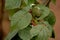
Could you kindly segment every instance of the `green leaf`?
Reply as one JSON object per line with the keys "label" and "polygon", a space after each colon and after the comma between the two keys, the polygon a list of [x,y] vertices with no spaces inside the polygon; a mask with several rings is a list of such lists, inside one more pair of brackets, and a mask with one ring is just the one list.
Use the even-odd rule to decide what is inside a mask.
{"label": "green leaf", "polygon": [[19,26],[17,27],[22,27],[19,29],[23,29],[25,25],[25,28],[28,24],[29,26],[29,22],[30,23],[32,18],[31,14],[24,11],[19,11],[13,15],[11,19],[11,27],[15,25]]}
{"label": "green leaf", "polygon": [[12,16],[11,21],[11,28],[9,29],[11,29],[6,39],[10,39],[14,37],[18,31],[23,29],[27,27],[30,23],[32,18],[31,14],[24,10],[22,10],[17,12]]}
{"label": "green leaf", "polygon": [[44,26],[40,31],[37,37],[36,36],[36,40],[48,40],[49,37],[50,39],[52,32],[52,27],[47,23],[49,22],[44,22],[45,25],[48,25],[46,26]]}
{"label": "green leaf", "polygon": [[39,34],[40,30],[42,30],[43,26],[44,25],[35,25],[37,26],[32,26],[32,30],[31,28],[30,32],[32,36],[33,37]]}
{"label": "green leaf", "polygon": [[45,27],[49,29],[50,33],[51,36],[52,34],[53,28],[49,23],[48,21],[43,21],[39,23],[45,25]]}
{"label": "green leaf", "polygon": [[23,40],[30,40],[31,38],[30,30],[31,28],[29,25],[28,27],[24,29],[19,31],[18,33],[20,38]]}
{"label": "green leaf", "polygon": [[40,14],[41,14],[39,18],[36,19],[39,20],[43,19],[48,16],[50,12],[49,8],[44,6],[45,5],[39,5],[37,6],[38,8],[41,12]]}
{"label": "green leaf", "polygon": [[52,34],[52,28],[50,24],[46,21],[44,21],[44,22],[38,25],[32,27],[32,30],[31,28],[30,32],[32,36],[32,37],[37,36],[35,40],[48,40],[49,36],[50,38]]}
{"label": "green leaf", "polygon": [[49,36],[49,31],[46,27],[42,29],[36,39],[37,40],[48,40]]}
{"label": "green leaf", "polygon": [[5,0],[5,8],[8,9],[20,8],[21,2],[21,0]]}
{"label": "green leaf", "polygon": [[47,21],[44,21],[43,24],[49,29],[50,33],[50,35],[52,35],[51,32],[52,34],[53,28]]}
{"label": "green leaf", "polygon": [[44,19],[46,22],[47,20],[49,24],[53,26],[55,24],[56,20],[55,16],[53,12],[49,12],[51,13],[45,18]]}

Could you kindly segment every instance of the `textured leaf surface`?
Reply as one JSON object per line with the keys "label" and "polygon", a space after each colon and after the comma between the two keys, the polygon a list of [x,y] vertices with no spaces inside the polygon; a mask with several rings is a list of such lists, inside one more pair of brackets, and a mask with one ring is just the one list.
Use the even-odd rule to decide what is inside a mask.
{"label": "textured leaf surface", "polygon": [[17,12],[12,16],[11,21],[11,29],[10,27],[11,30],[8,36],[7,35],[7,39],[10,39],[15,36],[18,31],[27,27],[30,23],[32,18],[31,14],[26,11],[22,10]]}
{"label": "textured leaf surface", "polygon": [[33,26],[31,30],[30,31],[30,32],[32,36],[33,37],[37,35],[38,35],[38,34],[43,27],[43,25],[35,25],[37,26]]}
{"label": "textured leaf surface", "polygon": [[18,32],[20,38],[24,40],[30,40],[31,38],[30,29],[32,28],[28,26],[28,27]]}
{"label": "textured leaf surface", "polygon": [[31,14],[24,10],[20,10],[22,11],[19,11],[12,16],[11,21],[11,26],[17,25],[19,27],[23,26],[22,27],[22,28],[31,22],[32,17]]}
{"label": "textured leaf surface", "polygon": [[48,40],[49,36],[50,38],[52,34],[52,28],[49,24],[49,23],[45,21],[44,23],[36,26],[32,27],[31,31],[31,35],[34,37],[35,36],[37,36],[35,40]]}
{"label": "textured leaf surface", "polygon": [[49,35],[49,31],[45,26],[40,32],[36,39],[37,40],[48,40],[48,38],[50,34]]}
{"label": "textured leaf surface", "polygon": [[5,0],[5,7],[6,9],[10,9],[19,8],[21,4],[21,0]]}

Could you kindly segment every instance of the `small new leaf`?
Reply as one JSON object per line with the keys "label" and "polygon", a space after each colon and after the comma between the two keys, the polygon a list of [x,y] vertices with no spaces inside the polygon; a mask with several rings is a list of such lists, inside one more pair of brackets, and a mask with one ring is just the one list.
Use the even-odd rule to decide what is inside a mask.
{"label": "small new leaf", "polygon": [[37,8],[39,9],[41,13],[39,14],[41,14],[39,18],[36,19],[39,20],[43,19],[48,16],[50,12],[49,8],[48,8],[43,5],[38,5],[35,7],[39,7]]}

